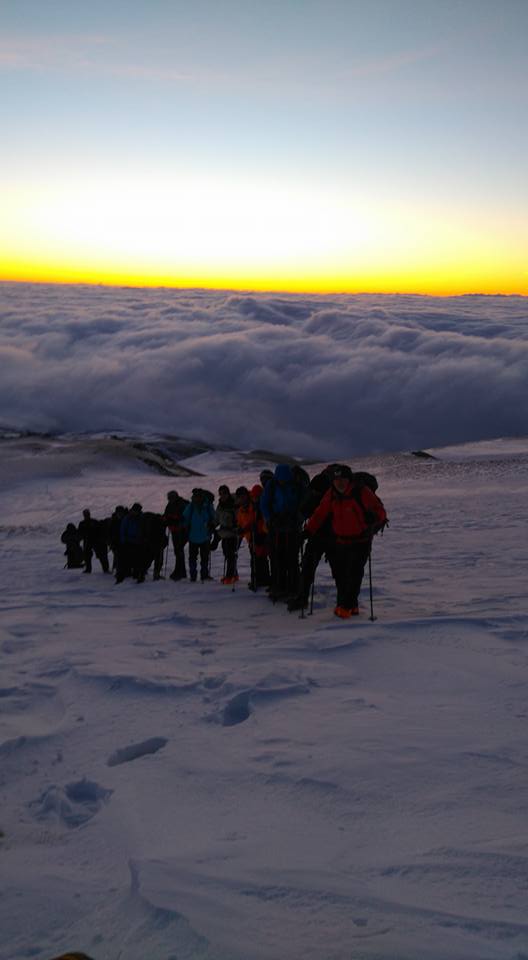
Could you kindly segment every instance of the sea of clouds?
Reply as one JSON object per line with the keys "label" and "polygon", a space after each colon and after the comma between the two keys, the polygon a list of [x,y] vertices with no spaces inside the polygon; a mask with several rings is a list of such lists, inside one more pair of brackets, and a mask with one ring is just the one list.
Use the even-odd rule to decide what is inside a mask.
{"label": "sea of clouds", "polygon": [[173,434],[246,449],[263,447],[321,459],[387,450],[402,450],[497,437],[528,435],[528,297],[476,297],[441,298],[392,295],[296,295],[2,283],[0,287],[0,421],[4,427],[47,432],[116,431]]}

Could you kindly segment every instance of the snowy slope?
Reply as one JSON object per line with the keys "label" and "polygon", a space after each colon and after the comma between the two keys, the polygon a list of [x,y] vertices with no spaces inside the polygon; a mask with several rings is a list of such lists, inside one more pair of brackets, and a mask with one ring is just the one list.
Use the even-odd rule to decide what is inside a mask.
{"label": "snowy slope", "polygon": [[459,462],[470,460],[478,460],[491,459],[496,461],[502,458],[525,457],[528,453],[528,437],[508,437],[493,440],[473,443],[468,442],[444,447],[437,450],[433,449],[428,452],[444,460]]}
{"label": "snowy slope", "polygon": [[[13,458],[2,482],[0,758],[2,897],[0,901],[1,960],[46,959],[67,948],[84,950],[97,960],[498,960],[526,960],[528,953],[527,709],[528,617],[526,596],[528,455],[504,456],[499,444],[497,454],[456,459],[443,450],[433,462],[399,454],[354,463],[375,470],[392,523],[386,535],[376,540],[373,559],[375,623],[368,620],[368,590],[358,622],[337,622],[332,615],[335,591],[324,563],[317,576],[314,616],[303,619],[247,591],[248,559],[242,552],[240,584],[234,592],[219,584],[115,583],[95,568],[91,577],[64,569],[59,533],[88,504],[96,516],[137,498],[148,508],[162,509],[169,488],[188,494],[196,479],[163,477],[131,461],[111,470],[82,464],[63,473]],[[255,482],[242,457],[202,456],[206,486]],[[221,554],[216,551],[212,573],[221,575]]]}

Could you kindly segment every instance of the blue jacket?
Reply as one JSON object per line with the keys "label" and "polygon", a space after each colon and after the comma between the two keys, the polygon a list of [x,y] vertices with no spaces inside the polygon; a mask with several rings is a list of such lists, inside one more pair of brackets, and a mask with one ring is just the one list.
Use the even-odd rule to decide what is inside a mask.
{"label": "blue jacket", "polygon": [[188,532],[189,542],[201,544],[209,540],[212,531],[215,525],[215,514],[214,509],[210,501],[206,500],[201,503],[192,502],[187,505],[183,513],[183,523]]}
{"label": "blue jacket", "polygon": [[291,468],[285,464],[280,464],[276,467],[274,478],[268,482],[261,497],[260,504],[261,511],[268,526],[275,521],[281,525],[292,526],[296,524],[300,498],[299,488],[293,483]]}
{"label": "blue jacket", "polygon": [[123,544],[134,544],[138,545],[143,543],[144,537],[144,526],[145,528],[144,518],[142,513],[136,514],[130,512],[123,517],[120,526],[120,542]]}

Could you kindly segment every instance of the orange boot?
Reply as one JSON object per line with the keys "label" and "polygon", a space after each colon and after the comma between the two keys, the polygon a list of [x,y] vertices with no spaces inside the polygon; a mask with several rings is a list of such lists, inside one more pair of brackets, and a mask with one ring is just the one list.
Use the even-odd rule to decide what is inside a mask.
{"label": "orange boot", "polygon": [[336,606],[334,610],[334,614],[338,617],[342,619],[347,619],[351,617],[351,611],[345,608],[340,606]]}

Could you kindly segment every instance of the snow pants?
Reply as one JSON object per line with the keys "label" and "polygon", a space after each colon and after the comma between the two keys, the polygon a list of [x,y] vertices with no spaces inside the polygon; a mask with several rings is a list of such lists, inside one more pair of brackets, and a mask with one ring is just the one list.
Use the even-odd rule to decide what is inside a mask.
{"label": "snow pants", "polygon": [[98,543],[93,545],[89,544],[85,544],[83,548],[83,558],[86,572],[92,572],[92,558],[94,553],[99,561],[104,572],[109,572],[108,549],[106,544]]}
{"label": "snow pants", "polygon": [[336,543],[329,552],[329,557],[337,589],[337,605],[347,609],[352,609],[358,605],[358,599],[363,578],[365,565],[368,559],[371,547],[370,542],[353,542],[349,544]]}
{"label": "snow pants", "polygon": [[67,567],[70,569],[83,567],[83,553],[78,544],[67,545],[65,553],[67,560]]}
{"label": "snow pants", "polygon": [[121,545],[117,555],[116,582],[120,582],[127,577],[131,576],[139,581],[144,580],[146,555],[144,544],[126,543]]}
{"label": "snow pants", "polygon": [[209,540],[202,543],[189,542],[189,570],[191,579],[195,580],[197,575],[197,567],[198,553],[200,556],[200,575],[202,580],[209,579],[209,563],[210,551]]}
{"label": "snow pants", "polygon": [[299,556],[300,536],[296,530],[271,529],[269,543],[270,551],[271,585],[270,596],[275,599],[280,598],[285,598],[295,593],[297,589],[299,572]]}
{"label": "snow pants", "polygon": [[237,575],[237,555],[238,537],[226,537],[221,540],[224,559],[224,577],[231,578]]}
{"label": "snow pants", "polygon": [[186,542],[186,537],[183,531],[176,530],[171,532],[171,537],[174,551],[175,563],[174,569],[170,576],[174,580],[187,578],[186,565],[184,549]]}
{"label": "snow pants", "polygon": [[270,584],[270,573],[268,556],[256,553],[252,548],[251,542],[249,545],[250,551],[251,575],[251,579],[249,585],[252,590],[256,590],[260,587],[268,587]]}
{"label": "snow pants", "polygon": [[307,605],[310,589],[314,580],[317,568],[324,554],[327,553],[334,577],[332,554],[327,536],[319,536],[316,534],[306,541],[302,558],[298,592],[298,599],[303,601],[305,606]]}

